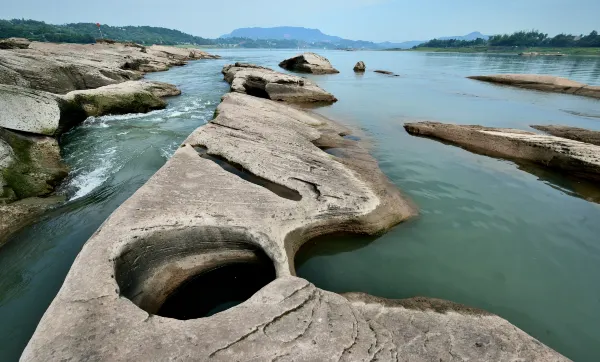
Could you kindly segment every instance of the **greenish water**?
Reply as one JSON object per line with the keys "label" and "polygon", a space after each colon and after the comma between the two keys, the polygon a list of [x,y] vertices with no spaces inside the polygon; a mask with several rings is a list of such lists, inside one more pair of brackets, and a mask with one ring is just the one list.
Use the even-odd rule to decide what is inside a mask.
{"label": "greenish water", "polygon": [[[468,75],[495,73],[541,73],[561,75],[592,84],[600,84],[600,59],[589,57],[535,58],[496,55],[394,52],[356,52],[322,51],[342,73],[329,76],[309,76],[341,100],[333,106],[316,110],[355,128],[370,145],[385,174],[420,206],[422,215],[375,240],[331,238],[303,249],[296,261],[298,274],[322,288],[338,292],[361,291],[384,297],[403,298],[419,295],[448,299],[489,310],[503,317],[576,361],[595,361],[600,354],[600,236],[600,205],[575,196],[574,189],[592,198],[600,194],[596,186],[569,180],[541,169],[476,155],[452,146],[407,135],[401,127],[404,121],[429,120],[527,129],[528,124],[566,124],[600,130],[600,101],[557,94],[547,94],[495,86],[463,78]],[[172,100],[167,110],[149,114],[91,119],[64,137],[65,158],[75,171],[62,190],[72,201],[46,214],[42,220],[16,234],[0,252],[0,361],[16,361],[83,244],[111,212],[160,168],[182,140],[194,129],[210,119],[221,95],[228,90],[219,71],[224,64],[236,61],[252,62],[273,67],[295,51],[235,50],[219,52],[225,58],[215,61],[203,61],[147,77],[178,84],[185,94]],[[370,72],[356,76],[351,69],[358,60],[364,60],[369,70],[386,69],[402,76],[390,77]]]}

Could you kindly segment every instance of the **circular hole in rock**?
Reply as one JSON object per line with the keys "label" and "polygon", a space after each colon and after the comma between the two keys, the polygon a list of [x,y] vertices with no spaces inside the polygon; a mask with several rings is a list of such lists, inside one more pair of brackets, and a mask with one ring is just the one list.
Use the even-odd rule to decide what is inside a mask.
{"label": "circular hole in rock", "polygon": [[240,304],[249,298],[259,290],[275,279],[275,270],[272,264],[250,263],[233,263],[235,264],[224,265],[191,278],[178,287],[172,294],[168,296],[165,302],[160,308],[157,315],[165,317],[183,320],[193,319],[210,316]]}

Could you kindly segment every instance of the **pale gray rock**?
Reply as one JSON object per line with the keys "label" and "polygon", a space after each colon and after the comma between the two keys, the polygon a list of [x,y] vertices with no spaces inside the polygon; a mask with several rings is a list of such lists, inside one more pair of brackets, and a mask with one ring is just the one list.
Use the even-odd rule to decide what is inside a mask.
{"label": "pale gray rock", "polygon": [[283,61],[278,65],[287,70],[306,73],[319,74],[332,74],[339,73],[339,71],[333,67],[328,59],[315,53],[304,53]]}
{"label": "pale gray rock", "polygon": [[[194,131],[161,170],[118,209],[87,242],[74,263],[58,295],[44,315],[20,361],[73,360],[129,361],[133,360],[290,361],[335,361],[380,360],[385,361],[494,360],[563,361],[567,360],[499,317],[447,302],[431,300],[390,301],[357,294],[343,296],[318,289],[306,281],[295,277],[294,254],[303,243],[317,236],[337,232],[377,234],[416,214],[416,210],[379,170],[377,163],[358,143],[341,137],[349,131],[326,118],[278,103],[233,92],[223,98],[214,121]],[[209,317],[182,321],[155,315],[167,298],[179,285],[202,273],[235,262],[272,264],[276,272],[276,279],[240,305]],[[247,181],[219,166],[211,157],[234,163],[247,172],[268,181],[261,186]],[[331,156],[321,149],[337,147],[344,157]],[[286,197],[275,192],[275,185],[288,190]]]}
{"label": "pale gray rock", "polygon": [[176,59],[182,61],[201,59],[218,59],[221,57],[217,55],[213,55],[195,48],[181,48],[170,46],[153,45],[147,48],[148,53],[155,56]]}
{"label": "pale gray rock", "polygon": [[356,72],[365,72],[366,70],[366,66],[364,62],[362,61],[358,61],[360,62],[357,62],[353,69],[355,73]]}
{"label": "pale gray rock", "polygon": [[408,133],[413,135],[430,137],[450,142],[474,152],[491,156],[530,161],[568,174],[594,180],[600,180],[600,146],[580,142],[558,137],[538,134],[530,132],[512,129],[447,124],[435,122],[419,122],[417,123],[406,123],[404,126]]}
{"label": "pale gray rock", "polygon": [[592,144],[600,146],[600,131],[597,131],[574,127],[559,125],[532,125],[531,127],[550,134],[554,136],[559,137],[575,140],[581,142]]}
{"label": "pale gray rock", "polygon": [[231,84],[231,91],[239,93],[244,93],[263,98],[291,103],[308,103],[317,102],[332,103],[338,101],[335,97],[307,79],[292,75],[280,73],[264,67],[243,63],[236,63],[231,65],[227,65],[223,68],[222,72],[226,81]]}
{"label": "pale gray rock", "polygon": [[27,39],[23,38],[19,38],[11,37],[13,38],[1,39],[0,40],[0,49],[27,49],[29,46],[31,42]]}
{"label": "pale gray rock", "polygon": [[477,80],[521,88],[549,92],[571,94],[596,98],[600,98],[600,86],[592,86],[582,83],[559,77],[546,75],[520,74],[497,74],[499,75],[471,76],[467,78]]}
{"label": "pale gray rock", "polygon": [[51,196],[42,198],[38,197],[28,198],[7,204],[3,204],[0,199],[0,248],[5,244],[12,233],[25,226],[31,223],[41,214],[45,211],[65,201],[65,196]]}

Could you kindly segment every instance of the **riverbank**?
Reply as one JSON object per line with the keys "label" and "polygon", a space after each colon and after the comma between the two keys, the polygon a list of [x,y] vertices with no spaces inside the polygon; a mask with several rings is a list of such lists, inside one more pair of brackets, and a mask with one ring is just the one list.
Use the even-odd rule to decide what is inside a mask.
{"label": "riverbank", "polygon": [[511,54],[518,55],[522,53],[538,53],[538,56],[556,56],[556,54],[569,55],[600,56],[600,48],[586,48],[582,47],[578,48],[555,48],[533,47],[527,47],[511,49],[504,48],[500,49],[495,49],[487,47],[442,48],[424,48],[408,49],[388,49],[385,51],[396,51],[419,52],[451,53],[471,53],[494,54]]}

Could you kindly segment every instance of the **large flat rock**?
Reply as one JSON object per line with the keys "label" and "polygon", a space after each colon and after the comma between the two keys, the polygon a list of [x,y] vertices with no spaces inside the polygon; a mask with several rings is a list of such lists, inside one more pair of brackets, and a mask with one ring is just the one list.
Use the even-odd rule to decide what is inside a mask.
{"label": "large flat rock", "polygon": [[554,136],[570,139],[582,142],[596,145],[600,146],[600,131],[596,131],[580,128],[567,126],[557,125],[532,125],[531,127],[550,134]]}
{"label": "large flat rock", "polygon": [[[307,281],[295,277],[294,254],[303,243],[317,236],[337,232],[377,234],[416,214],[416,210],[380,171],[374,159],[356,142],[342,138],[348,130],[321,116],[297,110],[286,105],[233,92],[224,97],[214,121],[193,132],[164,167],[118,209],[86,243],[73,265],[61,290],[45,314],[20,360],[24,361],[83,360],[129,361],[133,360],[298,361],[380,360],[384,361],[495,360],[561,361],[566,359],[499,317],[447,302],[431,300],[388,301],[360,294],[343,296],[318,289]],[[234,263],[264,264],[274,269],[274,280],[241,304],[209,317],[183,320],[161,317],[163,305],[173,291],[197,275],[210,272]],[[208,288],[193,304],[212,297],[219,290]],[[335,157],[321,150],[335,146],[343,157]]]}
{"label": "large flat rock", "polygon": [[568,174],[593,180],[600,180],[600,146],[585,143],[558,137],[538,134],[514,129],[494,128],[478,126],[470,126],[440,123],[436,122],[405,123],[405,129],[412,135],[431,137],[453,143],[472,151],[491,156],[530,161]]}
{"label": "large flat rock", "polygon": [[320,74],[335,74],[340,72],[333,67],[328,59],[315,53],[307,52],[285,60],[280,63],[279,66],[287,70],[305,73]]}
{"label": "large flat rock", "polygon": [[571,94],[596,98],[600,98],[600,86],[593,86],[559,77],[547,75],[519,74],[499,74],[497,75],[471,76],[467,78],[488,82],[512,86],[521,88],[537,90],[541,91]]}
{"label": "large flat rock", "polygon": [[231,84],[231,90],[235,92],[248,94],[276,101],[282,101],[290,103],[312,103],[316,102],[331,103],[338,101],[335,97],[307,79],[292,75],[280,73],[268,68],[246,63],[236,63],[234,64],[225,66],[222,71],[227,82]]}

